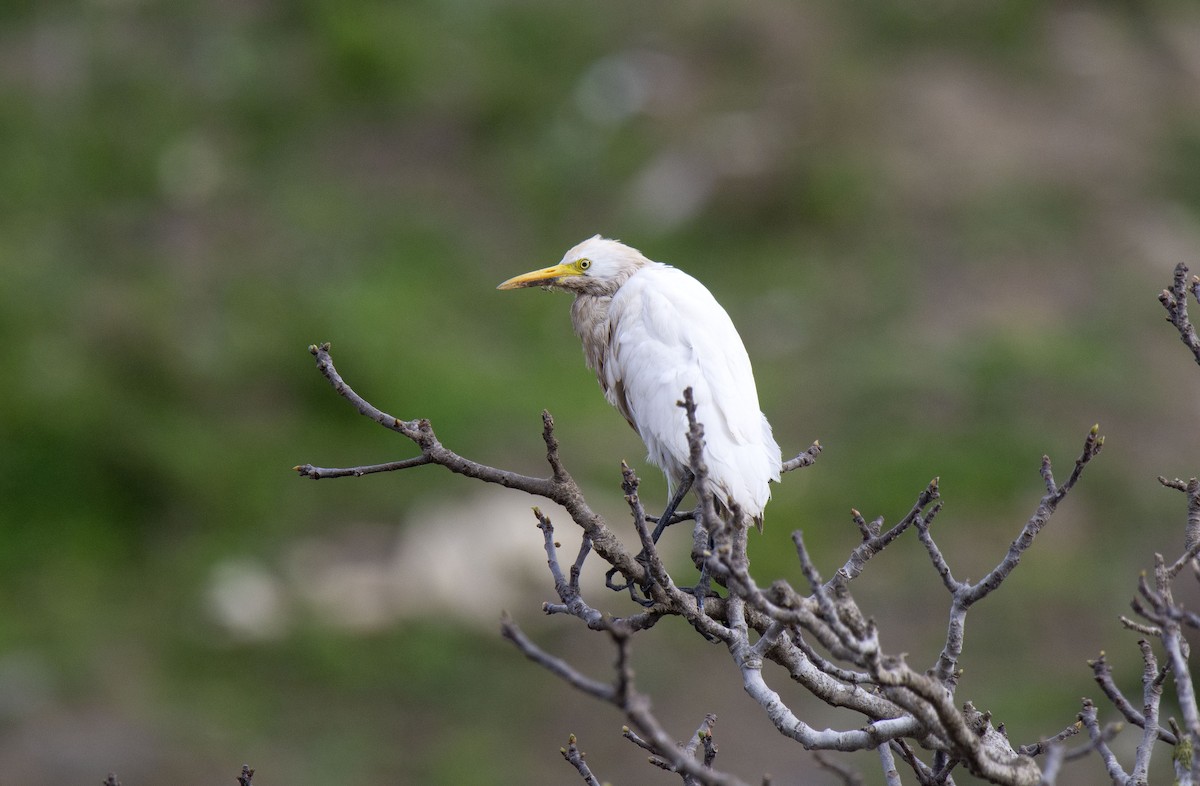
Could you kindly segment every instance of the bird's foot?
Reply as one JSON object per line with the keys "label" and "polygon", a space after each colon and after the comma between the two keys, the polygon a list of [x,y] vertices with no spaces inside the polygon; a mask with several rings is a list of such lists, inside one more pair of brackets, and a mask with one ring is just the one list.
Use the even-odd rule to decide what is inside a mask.
{"label": "bird's foot", "polygon": [[[618,568],[611,568],[605,575],[605,587],[613,591],[628,591],[631,600],[643,607],[653,606],[655,602],[649,598],[639,594],[639,586],[632,582],[627,582],[620,584],[614,583],[615,576],[618,572]],[[647,570],[648,582],[641,591],[648,593],[653,584],[653,580],[649,578],[649,574]],[[645,564],[644,560],[640,554],[638,559]]]}

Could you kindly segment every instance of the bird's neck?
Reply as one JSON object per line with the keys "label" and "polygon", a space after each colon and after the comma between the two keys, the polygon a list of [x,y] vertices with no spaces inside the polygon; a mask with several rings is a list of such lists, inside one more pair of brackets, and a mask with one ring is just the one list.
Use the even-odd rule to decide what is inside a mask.
{"label": "bird's neck", "polygon": [[610,341],[610,310],[612,295],[579,293],[572,304],[571,314],[574,330],[581,341],[588,367],[602,377],[602,371]]}

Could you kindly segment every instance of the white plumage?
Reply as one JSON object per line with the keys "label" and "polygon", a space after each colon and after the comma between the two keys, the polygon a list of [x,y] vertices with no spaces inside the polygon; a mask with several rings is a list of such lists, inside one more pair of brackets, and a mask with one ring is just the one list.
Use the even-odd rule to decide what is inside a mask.
{"label": "white plumage", "polygon": [[728,314],[700,282],[674,267],[649,260],[636,249],[596,235],[568,251],[560,264],[515,277],[500,285],[500,290],[539,285],[575,292],[571,314],[589,366],[594,370],[608,400],[621,412],[645,442],[649,460],[662,469],[673,488],[685,475],[689,457],[686,413],[677,404],[687,386],[693,389],[698,421],[704,426],[709,489],[723,507],[737,506],[761,528],[763,510],[770,496],[769,481],[779,480],[782,460],[768,421],[761,412],[749,356]]}

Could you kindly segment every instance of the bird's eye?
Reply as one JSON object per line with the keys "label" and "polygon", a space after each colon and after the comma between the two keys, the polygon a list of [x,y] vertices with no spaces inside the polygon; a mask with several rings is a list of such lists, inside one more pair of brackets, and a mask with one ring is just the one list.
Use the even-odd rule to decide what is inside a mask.
{"label": "bird's eye", "polygon": [[585,258],[578,261],[578,266],[581,271],[585,271],[590,268],[592,263],[591,260]]}

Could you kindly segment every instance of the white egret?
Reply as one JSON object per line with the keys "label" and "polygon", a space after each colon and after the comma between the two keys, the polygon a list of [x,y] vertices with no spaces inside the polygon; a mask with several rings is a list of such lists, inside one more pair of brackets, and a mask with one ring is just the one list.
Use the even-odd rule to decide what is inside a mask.
{"label": "white egret", "polygon": [[726,311],[699,281],[674,267],[650,260],[636,249],[597,235],[570,249],[559,264],[511,278],[498,286],[502,290],[539,286],[575,293],[571,313],[574,330],[581,340],[587,364],[595,373],[608,401],[617,408],[646,444],[649,460],[663,470],[672,489],[690,479],[686,413],[677,404],[687,386],[693,388],[697,420],[704,425],[709,489],[717,503],[727,510],[735,505],[761,529],[764,506],[770,497],[769,481],[779,481],[782,463],[780,450],[760,406],[751,364],[741,339]]}

